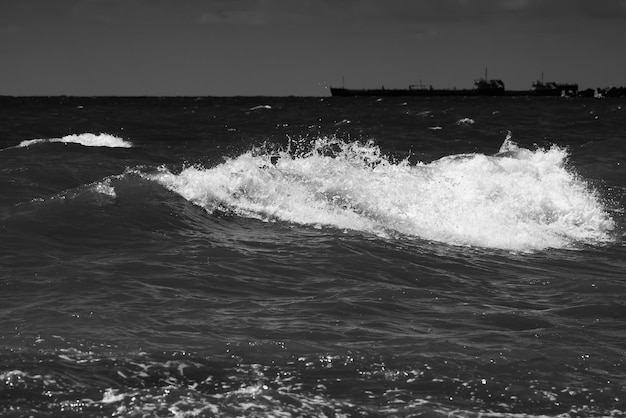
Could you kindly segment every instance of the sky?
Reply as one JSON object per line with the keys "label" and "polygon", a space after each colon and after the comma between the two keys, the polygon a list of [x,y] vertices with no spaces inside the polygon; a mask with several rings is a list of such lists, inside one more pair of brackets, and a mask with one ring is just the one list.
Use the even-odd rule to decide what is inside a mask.
{"label": "sky", "polygon": [[527,89],[538,79],[579,84],[580,89],[626,85],[626,0],[0,0],[0,95],[54,95],[329,96],[329,85],[353,88],[403,88],[418,84],[440,88],[472,88],[474,80],[487,74],[489,78],[502,79],[507,89]]}

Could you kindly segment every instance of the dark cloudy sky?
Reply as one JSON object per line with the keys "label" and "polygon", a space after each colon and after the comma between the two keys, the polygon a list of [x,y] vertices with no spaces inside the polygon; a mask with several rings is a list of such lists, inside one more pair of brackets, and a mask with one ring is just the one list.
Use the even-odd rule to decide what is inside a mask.
{"label": "dark cloudy sky", "polygon": [[469,88],[488,66],[490,77],[503,79],[508,89],[525,89],[544,72],[546,81],[576,82],[582,87],[626,86],[626,0],[0,0],[0,94],[17,95],[305,95],[318,96],[329,95],[328,86],[345,83],[346,87],[404,87],[421,82],[436,87]]}

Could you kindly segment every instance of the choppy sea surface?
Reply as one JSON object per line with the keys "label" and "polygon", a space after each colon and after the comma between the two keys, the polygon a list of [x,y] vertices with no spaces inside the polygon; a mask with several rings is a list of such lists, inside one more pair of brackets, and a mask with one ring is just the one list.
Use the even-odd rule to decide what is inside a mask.
{"label": "choppy sea surface", "polygon": [[626,416],[626,103],[625,99],[500,98],[228,98],[0,97],[0,412],[1,416],[134,417],[443,417]]}

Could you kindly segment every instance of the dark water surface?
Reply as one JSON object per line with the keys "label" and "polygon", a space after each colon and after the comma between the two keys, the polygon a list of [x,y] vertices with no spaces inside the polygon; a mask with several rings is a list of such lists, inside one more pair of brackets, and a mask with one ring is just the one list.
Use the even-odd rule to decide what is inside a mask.
{"label": "dark water surface", "polygon": [[437,98],[392,99],[286,98],[10,98],[0,98],[0,413],[4,416],[190,416],[432,417],[443,416],[626,416],[626,242],[626,102],[621,99]]}

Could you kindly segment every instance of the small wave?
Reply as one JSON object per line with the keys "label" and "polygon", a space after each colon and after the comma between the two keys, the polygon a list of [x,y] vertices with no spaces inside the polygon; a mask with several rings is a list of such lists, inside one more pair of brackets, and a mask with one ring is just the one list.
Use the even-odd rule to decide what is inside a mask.
{"label": "small wave", "polygon": [[284,152],[276,154],[250,151],[212,168],[188,167],[177,175],[166,169],[147,176],[211,213],[216,210],[227,210],[239,215],[266,220],[278,220],[319,227],[325,226],[362,231],[388,237],[396,234],[452,244],[522,251],[530,251],[551,248],[571,248],[581,243],[610,242],[614,222],[605,209],[598,194],[566,167],[567,151],[557,146],[533,151],[519,147],[508,137],[497,155],[469,154],[451,155],[429,163],[409,164],[408,160],[394,162],[382,154],[374,143],[347,143],[333,138],[319,138],[309,151],[295,157]]}
{"label": "small wave", "polygon": [[[523,376],[516,375],[511,366],[504,364],[500,373],[489,375],[471,374],[458,365],[430,356],[425,364],[419,358],[414,366],[397,367],[380,359],[384,356],[320,355],[302,355],[286,363],[278,360],[269,365],[240,360],[236,363],[216,356],[214,360],[192,353],[141,353],[112,356],[62,347],[54,352],[42,352],[35,356],[25,353],[18,359],[20,369],[10,367],[0,374],[0,387],[7,398],[3,406],[10,416],[166,416],[184,417],[207,416],[263,416],[280,417],[318,416],[479,416],[526,417],[547,415],[514,413],[526,407],[538,412],[554,412],[556,404],[578,416],[624,416],[619,399],[619,384],[605,379],[604,383],[591,388],[567,385],[562,381],[539,379],[529,388]],[[447,342],[440,347],[455,346]],[[559,366],[568,368],[563,360]],[[456,374],[448,378],[451,370]]]}
{"label": "small wave", "polygon": [[259,110],[270,110],[273,108],[269,105],[260,105],[252,107],[248,110],[252,111]]}
{"label": "small wave", "polygon": [[466,118],[459,119],[456,123],[456,125],[471,125],[475,124],[475,120],[466,117]]}
{"label": "small wave", "polygon": [[70,143],[79,144],[84,146],[97,147],[124,148],[131,148],[133,144],[121,138],[111,135],[103,133],[97,134],[87,133],[68,135],[60,138],[35,139],[22,141],[16,148],[27,147],[33,145],[47,143],[62,143],[66,144]]}

